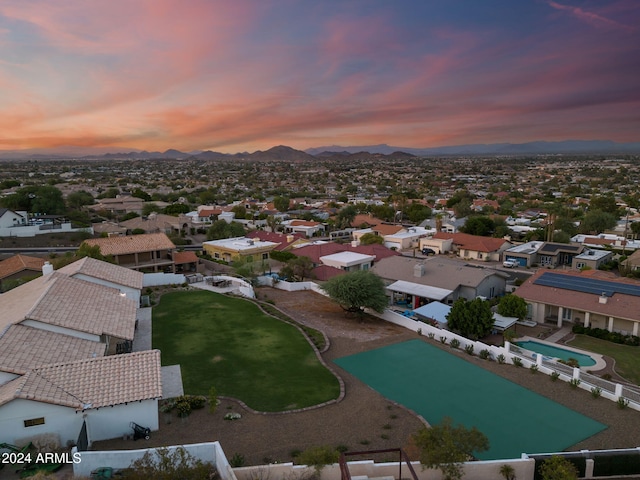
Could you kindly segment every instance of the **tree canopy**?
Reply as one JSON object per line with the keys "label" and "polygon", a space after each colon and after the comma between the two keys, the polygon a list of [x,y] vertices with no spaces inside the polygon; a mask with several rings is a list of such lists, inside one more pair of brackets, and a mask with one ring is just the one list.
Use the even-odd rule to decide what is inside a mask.
{"label": "tree canopy", "polygon": [[490,218],[486,216],[475,215],[468,218],[465,223],[460,229],[461,232],[473,235],[484,236],[491,236],[495,229],[495,225],[494,221]]}
{"label": "tree canopy", "polygon": [[381,236],[377,235],[373,233],[366,233],[360,237],[360,244],[362,245],[383,244],[385,239]]}
{"label": "tree canopy", "polygon": [[445,480],[456,480],[462,478],[463,472],[462,463],[473,457],[473,453],[486,451],[489,447],[489,439],[475,427],[469,429],[461,425],[454,425],[450,417],[444,417],[440,425],[433,425],[429,428],[425,427],[412,436],[416,445],[420,450],[420,462],[428,468],[436,468],[440,469]]}
{"label": "tree canopy", "polygon": [[341,229],[345,228],[350,227],[355,218],[357,214],[357,210],[355,206],[351,205],[347,205],[338,212],[335,223],[338,228]]}
{"label": "tree canopy", "polygon": [[236,222],[227,223],[225,220],[216,220],[207,231],[207,240],[217,240],[227,238],[239,237],[244,236],[245,232],[244,227],[240,224]]}
{"label": "tree canopy", "polygon": [[580,225],[580,229],[581,233],[585,233],[590,234],[590,233],[597,234],[601,233],[608,229],[612,228],[616,225],[617,217],[611,213],[599,210],[591,210],[586,213],[584,218]]}
{"label": "tree canopy", "polygon": [[378,312],[382,312],[388,305],[388,298],[385,293],[385,288],[382,279],[370,271],[363,270],[359,270],[334,277],[327,281],[322,287],[332,299],[340,304],[347,312],[362,313],[365,308],[370,308]]}
{"label": "tree canopy", "polygon": [[450,311],[446,316],[449,328],[458,332],[462,335],[468,338],[475,339],[486,336],[492,329],[494,321],[489,302],[479,298],[469,301],[463,298],[459,298],[453,305]]}
{"label": "tree canopy", "polygon": [[575,465],[565,458],[559,455],[555,455],[543,461],[539,470],[540,475],[543,480],[576,480],[579,473]]}
{"label": "tree canopy", "polygon": [[522,320],[527,316],[527,305],[525,300],[517,295],[510,294],[501,298],[497,307],[497,313],[503,316],[510,317],[515,317]]}
{"label": "tree canopy", "polygon": [[57,187],[47,185],[41,186],[29,186],[18,189],[15,194],[6,196],[0,199],[0,204],[5,207],[14,210],[22,210],[33,214],[37,213],[41,214],[58,215],[63,215],[66,211],[65,204],[62,193]]}

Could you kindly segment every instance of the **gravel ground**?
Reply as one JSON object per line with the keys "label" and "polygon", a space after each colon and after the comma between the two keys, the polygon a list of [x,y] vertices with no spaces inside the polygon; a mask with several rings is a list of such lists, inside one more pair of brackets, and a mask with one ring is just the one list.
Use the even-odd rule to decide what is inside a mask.
{"label": "gravel ground", "polygon": [[[386,399],[373,390],[332,363],[333,359],[416,338],[417,334],[375,318],[369,318],[363,322],[354,317],[346,317],[340,308],[320,295],[309,291],[287,292],[263,287],[258,293],[260,299],[274,301],[276,306],[298,321],[323,331],[330,340],[330,348],[321,355],[325,362],[343,379],[346,395],[339,403],[303,412],[287,414],[262,414],[251,412],[233,400],[224,399],[213,415],[206,410],[197,410],[185,419],[160,414],[160,431],[152,433],[150,441],[114,440],[94,443],[94,449],[128,449],[219,440],[228,458],[240,453],[248,466],[273,461],[283,462],[292,461],[292,454],[312,446],[322,445],[347,446],[350,451],[402,447],[415,459],[415,451],[409,439],[423,424],[416,415]],[[530,373],[526,370],[482,360],[459,351],[454,354],[609,426],[606,430],[573,446],[568,450],[636,447],[640,445],[640,412],[628,409],[622,410],[613,402],[600,398],[595,400],[588,391],[571,389],[564,381],[552,382],[547,375]],[[242,419],[235,421],[224,421],[223,416],[230,411],[242,413]],[[509,422],[509,414],[506,410],[505,417],[496,421]],[[430,343],[453,352],[449,347],[443,347],[437,342]],[[391,458],[383,456],[375,459],[381,461]],[[607,367],[607,372],[614,373],[612,367]]]}

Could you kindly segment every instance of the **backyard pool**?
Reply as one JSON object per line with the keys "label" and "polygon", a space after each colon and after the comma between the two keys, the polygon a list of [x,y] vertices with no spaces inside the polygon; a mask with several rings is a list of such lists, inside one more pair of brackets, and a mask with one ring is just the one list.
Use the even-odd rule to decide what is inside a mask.
{"label": "backyard pool", "polygon": [[596,360],[589,355],[580,353],[563,348],[529,340],[529,341],[514,342],[520,347],[549,357],[561,359],[566,361],[570,358],[576,359],[581,367],[588,367],[596,365]]}

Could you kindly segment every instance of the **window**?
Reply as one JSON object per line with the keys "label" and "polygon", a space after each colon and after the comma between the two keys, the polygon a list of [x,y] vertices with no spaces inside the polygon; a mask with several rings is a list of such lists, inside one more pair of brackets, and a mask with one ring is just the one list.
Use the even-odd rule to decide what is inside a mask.
{"label": "window", "polygon": [[214,258],[218,259],[220,258],[220,254],[216,252],[215,254],[214,252]]}
{"label": "window", "polygon": [[267,260],[269,258],[269,254],[267,253],[263,253],[262,256],[262,260]]}
{"label": "window", "polygon": [[24,420],[24,426],[25,428],[45,424],[45,420],[43,416],[38,418],[31,419],[27,420]]}

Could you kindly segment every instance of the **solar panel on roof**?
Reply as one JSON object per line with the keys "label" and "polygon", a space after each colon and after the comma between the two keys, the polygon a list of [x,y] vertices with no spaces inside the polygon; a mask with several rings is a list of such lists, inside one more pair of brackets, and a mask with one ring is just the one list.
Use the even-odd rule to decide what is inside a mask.
{"label": "solar panel on roof", "polygon": [[571,275],[557,274],[549,272],[545,272],[532,283],[537,285],[553,287],[568,290],[599,295],[604,294],[610,297],[617,293],[636,296],[640,296],[640,285],[634,285],[610,281],[588,278],[579,277]]}

